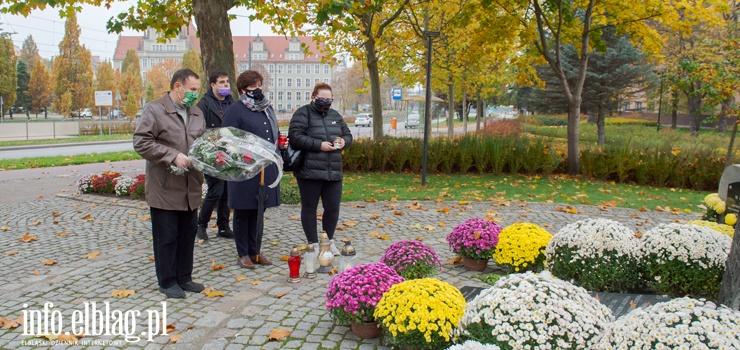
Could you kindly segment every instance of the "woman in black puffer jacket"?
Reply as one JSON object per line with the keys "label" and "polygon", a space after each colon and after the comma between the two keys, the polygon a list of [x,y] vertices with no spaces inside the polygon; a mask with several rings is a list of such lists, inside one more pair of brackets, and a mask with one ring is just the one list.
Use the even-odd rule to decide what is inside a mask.
{"label": "woman in black puffer jacket", "polygon": [[319,198],[321,199],[324,209],[322,221],[322,227],[331,240],[331,250],[336,255],[340,254],[333,239],[338,220],[341,200],[343,174],[342,149],[350,146],[353,140],[349,129],[341,116],[337,111],[330,108],[333,98],[331,87],[325,83],[317,83],[312,94],[312,102],[297,109],[291,120],[288,137],[292,148],[302,150],[304,159],[302,168],[294,172],[298,184],[301,200],[301,220],[303,229],[309,244],[314,244],[318,253],[317,218],[316,214]]}

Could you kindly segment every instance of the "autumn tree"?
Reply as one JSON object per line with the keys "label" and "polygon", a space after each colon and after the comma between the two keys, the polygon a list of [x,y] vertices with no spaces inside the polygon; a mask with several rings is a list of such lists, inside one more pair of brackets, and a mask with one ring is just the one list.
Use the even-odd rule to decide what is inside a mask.
{"label": "autumn tree", "polygon": [[77,112],[84,108],[89,107],[93,104],[93,75],[91,63],[91,54],[85,47],[79,44],[80,27],[77,24],[76,14],[72,13],[68,18],[65,24],[65,34],[63,40],[59,45],[60,55],[54,60],[55,70],[55,88],[54,92],[58,99],[62,97],[65,93],[70,92],[71,100],[68,110]]}
{"label": "autumn tree", "polygon": [[29,72],[33,71],[34,66],[38,58],[40,58],[39,51],[37,46],[32,36],[30,34],[23,42],[20,53],[19,57],[19,61],[22,61],[26,63]]}
{"label": "autumn tree", "polygon": [[[121,105],[124,106],[124,113],[128,116],[133,116],[139,108],[139,102],[143,96],[143,84],[141,76],[140,61],[134,49],[129,49],[122,63],[119,88],[121,99]],[[129,98],[133,98],[133,102],[129,101]]]}
{"label": "autumn tree", "polygon": [[156,93],[156,89],[152,83],[148,83],[147,86],[145,94],[145,102],[147,103],[156,99],[161,96]]}
{"label": "autumn tree", "polygon": [[32,96],[29,107],[31,111],[38,115],[38,113],[51,104],[53,100],[53,86],[52,77],[50,73],[39,57],[38,56],[33,69],[31,72],[28,90],[28,94]]}
{"label": "autumn tree", "polygon": [[[106,60],[99,65],[96,74],[95,91],[111,91],[114,98],[115,98],[117,92],[114,74],[114,71],[110,62]],[[115,108],[115,100],[113,100],[114,106],[108,107],[104,107],[104,112],[106,115],[110,115],[111,109]]]}
{"label": "autumn tree", "polygon": [[28,93],[30,77],[26,63],[26,62],[19,60],[16,67],[17,71],[17,83],[16,98],[15,106],[18,107],[28,108],[30,104],[31,97]]}
{"label": "autumn tree", "polygon": [[[146,81],[147,89],[147,94],[149,94],[149,90],[152,89],[153,96],[159,97],[170,89],[170,84],[171,78],[175,71],[181,68],[179,63],[173,59],[167,59],[154,65],[151,68],[147,73]],[[149,95],[146,100],[149,100]]]}
{"label": "autumn tree", "polygon": [[182,59],[181,68],[186,68],[190,69],[200,76],[201,88],[198,95],[202,95],[206,90],[209,84],[207,77],[204,72],[202,67],[200,55],[193,49],[189,49],[189,50],[185,52]]}
{"label": "autumn tree", "polygon": [[[16,58],[14,46],[11,39],[0,35],[0,96],[3,100],[3,107],[6,111],[15,104],[16,97],[17,83]],[[1,111],[3,114],[5,111]]]}

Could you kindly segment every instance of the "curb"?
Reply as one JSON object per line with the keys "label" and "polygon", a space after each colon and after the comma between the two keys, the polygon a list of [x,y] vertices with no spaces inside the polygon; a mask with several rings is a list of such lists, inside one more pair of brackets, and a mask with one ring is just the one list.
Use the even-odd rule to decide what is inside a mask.
{"label": "curb", "polygon": [[113,141],[82,142],[63,143],[49,144],[30,145],[18,146],[12,146],[0,147],[0,152],[5,151],[37,149],[55,148],[64,147],[87,146],[96,145],[117,144],[128,143],[132,143],[132,140],[115,140]]}

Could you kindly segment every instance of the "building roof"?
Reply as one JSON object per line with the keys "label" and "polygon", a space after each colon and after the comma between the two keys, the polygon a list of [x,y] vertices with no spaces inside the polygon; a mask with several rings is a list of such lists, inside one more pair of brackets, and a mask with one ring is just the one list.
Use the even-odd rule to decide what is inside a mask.
{"label": "building roof", "polygon": [[140,45],[143,40],[143,36],[119,36],[116,47],[113,59],[116,60],[125,60],[126,52],[130,49],[138,50],[142,46]]}

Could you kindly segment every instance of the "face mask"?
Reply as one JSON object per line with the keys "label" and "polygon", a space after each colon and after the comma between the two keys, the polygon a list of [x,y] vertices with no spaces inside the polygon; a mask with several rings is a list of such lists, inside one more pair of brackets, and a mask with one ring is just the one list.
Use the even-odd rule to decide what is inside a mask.
{"label": "face mask", "polygon": [[230,88],[226,87],[227,88],[219,87],[218,90],[218,95],[223,96],[221,97],[225,97],[229,95],[230,95],[231,91]]}
{"label": "face mask", "polygon": [[255,101],[261,101],[264,99],[264,95],[261,89],[262,88],[257,88],[253,90],[247,90],[246,92],[246,96],[253,99]]}
{"label": "face mask", "polygon": [[323,111],[327,111],[331,106],[333,99],[327,98],[315,98],[314,103],[319,109]]}
{"label": "face mask", "polygon": [[188,108],[192,106],[198,98],[198,92],[186,91],[188,92],[184,92],[184,97],[181,101],[182,106],[186,108]]}

